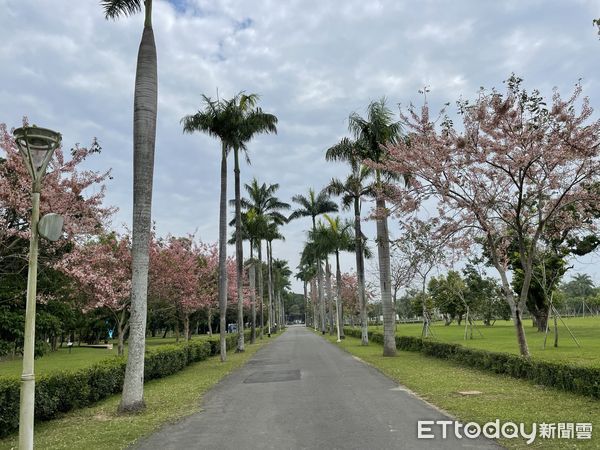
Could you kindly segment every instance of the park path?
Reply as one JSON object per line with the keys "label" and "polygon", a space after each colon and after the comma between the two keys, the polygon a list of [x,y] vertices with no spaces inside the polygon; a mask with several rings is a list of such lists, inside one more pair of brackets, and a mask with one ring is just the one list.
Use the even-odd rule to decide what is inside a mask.
{"label": "park path", "polygon": [[246,365],[223,380],[205,396],[202,411],[186,418],[175,424],[165,426],[156,433],[140,441],[135,447],[141,449],[392,449],[454,449],[465,448],[490,449],[499,447],[492,442],[482,439],[417,439],[417,420],[444,420],[446,416],[404,390],[389,378],[303,327],[293,326],[269,345],[260,349]]}

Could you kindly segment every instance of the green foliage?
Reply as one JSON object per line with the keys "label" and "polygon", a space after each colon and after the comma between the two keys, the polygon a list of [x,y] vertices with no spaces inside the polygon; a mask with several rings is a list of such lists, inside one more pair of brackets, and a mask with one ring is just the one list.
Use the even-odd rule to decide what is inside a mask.
{"label": "green foliage", "polygon": [[[35,411],[35,420],[48,420],[70,410],[87,406],[110,395],[120,392],[123,384],[126,362],[124,357],[112,357],[88,367],[74,371],[65,370],[41,376],[36,380]],[[165,345],[148,349],[146,353],[144,375],[145,381],[166,377],[183,369],[190,364],[202,360],[219,353],[219,341],[218,337],[175,345]],[[0,438],[18,429],[20,383],[17,377],[0,377]],[[227,347],[231,349],[237,346],[237,334],[229,334],[226,339]]]}
{"label": "green foliage", "polygon": [[[491,352],[485,350],[470,348],[456,344],[434,341],[408,336],[396,336],[396,344],[398,349],[422,353],[429,356],[449,360],[464,366],[506,375],[516,378],[528,379],[537,384],[556,388],[600,399],[600,368],[576,366],[567,364],[524,358],[520,356],[506,353]],[[369,331],[369,342],[383,344],[383,333]],[[361,338],[361,330],[352,328],[345,328],[345,335]]]}

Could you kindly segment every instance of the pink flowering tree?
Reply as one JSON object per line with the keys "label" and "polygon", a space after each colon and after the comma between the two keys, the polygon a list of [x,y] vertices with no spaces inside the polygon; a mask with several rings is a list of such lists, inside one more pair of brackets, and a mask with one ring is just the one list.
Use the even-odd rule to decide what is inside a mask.
{"label": "pink flowering tree", "polygon": [[56,264],[56,268],[66,274],[75,284],[75,291],[80,302],[81,309],[85,312],[100,308],[108,310],[114,316],[118,337],[118,354],[122,356],[124,349],[124,337],[129,326],[128,320],[129,316],[131,279],[131,245],[129,237],[111,234],[84,244],[79,244]]}
{"label": "pink flowering tree", "polygon": [[[168,237],[166,239],[153,242],[150,253],[149,292],[151,297],[166,300],[174,306],[178,320],[182,320],[184,327],[184,339],[189,341],[190,333],[190,315],[202,307],[202,299],[198,291],[198,282],[200,271],[199,251],[194,244],[193,237],[182,238]],[[179,326],[175,327],[177,341],[179,341]]]}
{"label": "pink flowering tree", "polygon": [[[528,357],[529,351],[521,317],[533,276],[533,263],[541,240],[560,236],[597,231],[596,215],[600,204],[600,122],[592,120],[592,109],[587,98],[581,98],[581,86],[577,85],[573,94],[564,100],[556,90],[548,105],[538,91],[528,93],[522,88],[520,79],[513,75],[507,82],[507,93],[481,91],[475,103],[459,102],[459,110],[463,124],[463,130],[456,130],[451,121],[443,114],[436,120],[431,120],[427,103],[419,112],[411,106],[402,116],[403,125],[409,133],[408,138],[388,147],[389,157],[385,164],[387,170],[411,176],[408,188],[398,187],[392,196],[399,213],[413,212],[422,199],[433,198],[438,202],[438,234],[451,237],[449,245],[461,246],[468,253],[473,243],[482,243],[499,275],[506,300],[510,306],[521,356]],[[515,242],[523,280],[520,292],[514,293],[509,280],[510,249]]]}

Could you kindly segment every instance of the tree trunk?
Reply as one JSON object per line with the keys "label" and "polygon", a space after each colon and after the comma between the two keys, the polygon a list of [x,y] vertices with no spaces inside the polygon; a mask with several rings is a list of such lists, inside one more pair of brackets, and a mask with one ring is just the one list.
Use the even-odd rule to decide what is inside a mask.
{"label": "tree trunk", "polygon": [[529,358],[529,352],[522,320],[522,312],[518,303],[516,303],[512,308],[512,316],[515,329],[519,346],[521,356]]}
{"label": "tree trunk", "polygon": [[260,239],[258,242],[258,263],[259,267],[258,274],[258,291],[260,303],[260,339],[263,339],[264,333],[264,313],[263,309],[264,301],[264,287],[262,257],[262,242]]}
{"label": "tree trunk", "polygon": [[321,331],[323,335],[326,333],[326,324],[325,303],[323,293],[323,277],[321,261],[317,261],[318,266],[317,271],[317,278],[318,300],[319,304],[320,316]]}
{"label": "tree trunk", "polygon": [[268,323],[268,335],[270,338],[273,324],[272,321],[272,304],[273,300],[272,295],[273,297],[272,288],[272,281],[271,258],[271,244],[268,240],[266,243],[267,255],[267,270],[268,284],[267,288],[268,294],[268,315],[267,319]]}
{"label": "tree trunk", "polygon": [[361,345],[368,345],[368,320],[367,303],[365,289],[364,251],[361,227],[360,206],[360,200],[356,197],[354,201],[355,223],[356,256],[357,276],[359,301],[361,324]]}
{"label": "tree trunk", "polygon": [[325,281],[327,301],[327,306],[329,329],[329,334],[333,335],[335,327],[334,322],[333,300],[331,280],[331,269],[327,257],[325,260]]}
{"label": "tree trunk", "polygon": [[213,333],[212,328],[212,321],[213,317],[212,308],[211,309],[209,306],[207,315],[208,323],[208,332],[209,336],[212,336]]}
{"label": "tree trunk", "polygon": [[189,313],[186,313],[184,316],[184,338],[185,342],[188,342],[190,338],[190,326]]}
{"label": "tree trunk", "polygon": [[244,352],[245,348],[244,337],[244,324],[243,301],[243,249],[242,242],[241,219],[241,203],[240,180],[239,155],[239,150],[236,146],[234,149],[234,158],[235,198],[235,219],[236,241],[236,258],[237,280],[238,319],[238,333],[237,352]]}
{"label": "tree trunk", "polygon": [[250,284],[251,306],[251,344],[254,344],[256,340],[256,278],[255,263],[253,257],[253,243],[254,242],[250,241],[250,266],[249,270]]}
{"label": "tree trunk", "polygon": [[316,332],[318,329],[318,323],[317,300],[317,296],[315,282],[316,284],[315,277],[313,277],[310,282],[311,292],[311,300],[313,312],[312,325]]}
{"label": "tree trunk", "polygon": [[224,142],[222,145],[220,200],[219,232],[219,295],[220,327],[220,358],[222,362],[226,362],[226,338],[227,326],[226,322],[227,304],[227,273],[226,260],[227,256],[226,252],[227,244],[227,148]]}
{"label": "tree trunk", "polygon": [[340,339],[345,339],[343,328],[344,324],[343,319],[343,303],[341,295],[341,272],[339,258],[339,251],[336,251],[336,282],[337,288],[336,297],[337,301],[336,306],[337,306],[338,322],[339,329]]}
{"label": "tree trunk", "polygon": [[124,315],[122,314],[118,319],[117,323],[118,341],[118,356],[122,356],[124,353],[124,339],[126,328],[124,325]]}
{"label": "tree trunk", "polygon": [[130,412],[142,410],[145,406],[143,394],[146,321],[147,317],[147,296],[149,253],[149,244],[151,237],[151,208],[157,112],[157,56],[151,20],[152,0],[145,0],[145,24],[138,53],[134,97],[133,137],[134,142],[133,157],[134,176],[133,191],[132,271],[129,348],[119,412]]}
{"label": "tree trunk", "polygon": [[303,290],[305,305],[305,326],[307,327],[309,326],[308,321],[308,306],[309,304],[308,299],[307,282],[305,278],[303,281]]}
{"label": "tree trunk", "polygon": [[390,260],[389,237],[387,223],[387,213],[384,199],[379,195],[376,201],[377,213],[377,242],[379,263],[380,285],[383,314],[384,342],[383,356],[395,356],[396,352],[395,331],[395,316],[392,303],[391,294]]}

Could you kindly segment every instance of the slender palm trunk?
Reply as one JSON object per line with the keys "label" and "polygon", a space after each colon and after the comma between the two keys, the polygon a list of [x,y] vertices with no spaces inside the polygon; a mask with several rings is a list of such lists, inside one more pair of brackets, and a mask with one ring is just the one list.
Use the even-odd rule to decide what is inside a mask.
{"label": "slender palm trunk", "polygon": [[235,189],[235,219],[236,241],[236,258],[237,280],[238,321],[238,335],[237,352],[241,352],[245,351],[244,334],[243,293],[243,251],[241,225],[241,203],[240,180],[239,155],[239,149],[234,147],[234,167]]}
{"label": "slender palm trunk", "polygon": [[329,263],[328,257],[326,257],[325,262],[325,278],[326,288],[327,304],[328,312],[329,334],[333,336],[335,326],[334,323],[333,298],[332,292],[331,277],[331,269]]}
{"label": "slender palm trunk", "polygon": [[187,314],[184,314],[184,341],[187,342],[189,341],[190,335],[190,326],[189,313],[185,313]]}
{"label": "slender palm trunk", "polygon": [[345,339],[343,328],[343,304],[341,294],[341,273],[339,257],[339,251],[335,251],[336,259],[336,286],[337,290],[336,295],[336,303],[337,319],[338,331],[339,335],[338,338]]}
{"label": "slender palm trunk", "polygon": [[147,297],[149,254],[149,245],[151,237],[151,207],[157,112],[157,54],[151,20],[152,14],[152,0],[145,0],[145,23],[138,54],[135,84],[133,130],[134,149],[133,153],[134,161],[132,255],[132,274],[129,349],[121,400],[119,407],[120,412],[137,411],[145,407],[143,393],[146,323],[147,317]]}
{"label": "slender palm trunk", "polygon": [[268,335],[270,338],[273,324],[272,321],[272,306],[273,300],[272,281],[271,248],[271,242],[267,240],[266,244],[267,252],[267,270],[268,284],[267,288],[268,294]]}
{"label": "slender palm trunk", "polygon": [[303,281],[303,290],[305,305],[305,327],[307,327],[309,326],[308,321],[308,303],[307,286],[307,282],[305,278]]}
{"label": "slender palm trunk", "polygon": [[391,292],[389,236],[387,222],[385,200],[379,195],[376,201],[377,215],[377,242],[379,263],[380,285],[383,314],[384,340],[383,356],[395,356],[396,352],[395,331],[395,316],[392,303]]}
{"label": "slender palm trunk", "polygon": [[212,336],[213,333],[212,328],[212,321],[213,317],[212,308],[209,307],[208,310],[207,314],[208,328],[208,332],[209,336]]}
{"label": "slender palm trunk", "polygon": [[314,277],[312,281],[311,279],[311,296],[312,308],[313,312],[312,325],[317,332],[318,328],[318,319],[317,296],[315,282],[315,281]]}
{"label": "slender palm trunk", "polygon": [[365,289],[365,279],[364,256],[364,252],[361,225],[360,199],[355,198],[354,202],[355,222],[356,258],[358,289],[361,324],[361,345],[368,345],[368,320],[367,303]]}
{"label": "slender palm trunk", "polygon": [[258,267],[259,265],[258,274],[258,289],[260,304],[260,333],[259,335],[260,339],[263,339],[264,333],[264,313],[263,309],[264,301],[264,285],[263,276],[262,253],[262,240],[258,239]]}
{"label": "slender palm trunk", "polygon": [[227,256],[226,252],[227,242],[227,204],[227,148],[224,142],[222,145],[220,200],[219,232],[219,295],[220,325],[219,329],[220,335],[220,356],[222,362],[226,361],[226,336],[227,290],[227,273],[226,260]]}
{"label": "slender palm trunk", "polygon": [[249,270],[250,284],[251,306],[251,321],[252,319],[251,328],[251,344],[254,344],[256,340],[256,275],[254,258],[253,253],[253,240],[250,240],[250,266]]}
{"label": "slender palm trunk", "polygon": [[321,331],[323,335],[326,333],[326,319],[325,304],[323,292],[323,271],[321,261],[317,261],[318,266],[317,271],[317,279],[318,299],[320,311],[320,315]]}

